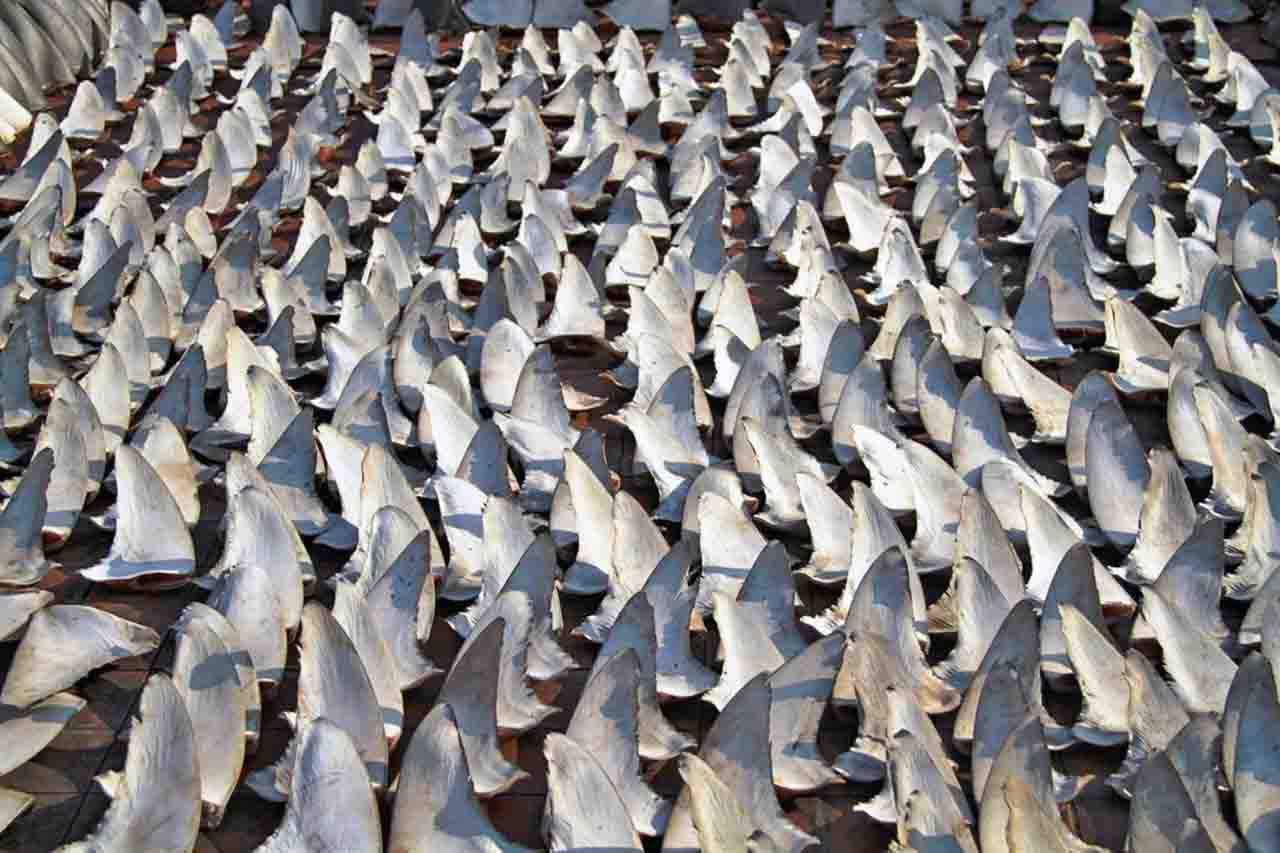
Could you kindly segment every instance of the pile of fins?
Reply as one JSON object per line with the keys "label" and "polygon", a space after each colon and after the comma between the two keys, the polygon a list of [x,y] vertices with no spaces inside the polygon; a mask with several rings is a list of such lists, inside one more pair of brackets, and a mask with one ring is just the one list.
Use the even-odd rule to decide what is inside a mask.
{"label": "pile of fins", "polygon": [[[769,853],[849,849],[843,823],[810,813],[824,799],[856,812],[871,850],[1255,853],[1280,850],[1280,204],[1280,94],[1273,65],[1232,48],[1252,12],[1244,0],[1127,0],[1127,38],[1094,25],[1091,0],[767,0],[460,1],[231,0],[174,18],[155,0],[13,0],[0,11],[0,251],[0,640],[11,646],[0,682],[0,773],[37,763],[94,703],[102,668],[147,671],[117,761],[97,778],[110,803],[57,837],[66,851],[192,851],[215,841],[240,810],[271,814],[255,849],[268,853],[557,851]],[[0,842],[48,820],[37,793],[0,786]],[[503,802],[545,792],[534,813]]]}

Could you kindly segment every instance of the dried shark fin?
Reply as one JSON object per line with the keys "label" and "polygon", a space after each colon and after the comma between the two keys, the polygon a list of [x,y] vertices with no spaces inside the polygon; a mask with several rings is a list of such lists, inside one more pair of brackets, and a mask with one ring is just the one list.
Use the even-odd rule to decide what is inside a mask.
{"label": "dried shark fin", "polygon": [[772,698],[770,713],[770,742],[775,786],[788,791],[813,791],[837,783],[840,779],[823,758],[818,747],[818,726],[831,694],[838,669],[843,659],[845,636],[838,633],[820,639],[773,672],[768,681]]}
{"label": "dried shark fin", "polygon": [[1233,554],[1243,552],[1243,559],[1237,570],[1226,577],[1225,594],[1231,599],[1244,600],[1259,598],[1275,573],[1275,565],[1270,556],[1273,552],[1277,526],[1274,510],[1280,498],[1275,492],[1280,483],[1280,471],[1274,461],[1268,460],[1259,463],[1250,476],[1249,498],[1241,528],[1227,545]]}
{"label": "dried shark fin", "polygon": [[270,576],[283,617],[290,630],[298,625],[303,613],[304,593],[304,578],[296,547],[292,525],[270,493],[255,485],[249,485],[229,497],[226,519],[227,529],[223,551],[218,562],[201,581],[207,585],[215,582],[220,574],[237,566],[252,565],[266,569]]}
{"label": "dried shark fin", "polygon": [[1053,795],[1051,769],[1040,721],[1031,715],[1011,732],[993,763],[979,809],[979,832],[982,849],[1012,853],[1041,848],[1063,853],[1098,849],[1084,844],[1070,835],[1057,812]]}
{"label": "dried shark fin", "polygon": [[1168,755],[1161,753],[1149,758],[1135,778],[1130,811],[1129,837],[1135,848],[1154,850],[1180,850],[1210,853],[1216,849],[1205,830],[1196,820],[1194,806]]}
{"label": "dried shark fin", "polygon": [[1151,473],[1149,486],[1144,493],[1142,506],[1138,521],[1137,539],[1122,568],[1122,576],[1136,583],[1152,583],[1191,534],[1190,530],[1196,525],[1196,510],[1175,455],[1166,449],[1153,449],[1148,460]]}
{"label": "dried shark fin", "polygon": [[900,843],[919,845],[927,838],[936,840],[960,850],[976,850],[969,826],[974,821],[966,801],[956,798],[953,790],[948,790],[949,780],[926,744],[912,731],[900,730],[893,735],[890,756],[891,773],[889,784],[895,803],[897,830]]}
{"label": "dried shark fin", "polygon": [[66,401],[57,399],[51,403],[33,451],[37,456],[45,450],[53,450],[54,463],[46,488],[47,506],[44,516],[43,533],[46,547],[53,548],[61,547],[69,539],[87,499],[89,490],[89,475],[86,443],[79,425],[75,419],[76,413]]}
{"label": "dried shark fin", "polygon": [[43,531],[48,503],[47,494],[54,465],[54,449],[46,448],[33,456],[23,472],[21,479],[0,514],[0,541],[4,544],[0,555],[3,559],[4,573],[0,578],[5,586],[29,586],[39,583],[53,566],[44,554]]}
{"label": "dried shark fin", "polygon": [[[647,593],[634,595],[622,609],[593,666],[593,673],[603,667],[612,658],[629,650],[635,653],[639,672],[638,702],[639,748],[641,756],[650,760],[665,760],[692,746],[692,742],[667,722],[658,705],[659,663],[669,664],[671,660],[671,633],[675,626],[669,622],[661,624],[663,635],[658,634],[659,625],[654,617],[656,610]],[[669,669],[661,674],[669,678]],[[670,606],[663,602],[664,610]],[[682,629],[687,633],[687,623]],[[670,684],[663,681],[664,688]],[[660,649],[664,657],[659,658]]]}
{"label": "dried shark fin", "polygon": [[284,853],[314,844],[351,849],[377,849],[381,846],[382,832],[374,789],[370,786],[365,761],[352,737],[338,724],[325,717],[308,722],[299,736],[300,744],[286,756],[294,761],[290,771],[291,789],[284,817],[279,827],[259,849],[264,853]]}
{"label": "dried shark fin", "polygon": [[492,621],[473,636],[466,653],[456,659],[442,687],[436,703],[455,707],[455,714],[465,713],[466,721],[459,719],[463,747],[471,771],[477,794],[483,797],[492,796],[508,789],[528,774],[503,758],[498,748],[496,700],[498,685],[493,673],[498,672],[504,631],[503,620],[499,618]]}
{"label": "dried shark fin", "polygon": [[1007,740],[1025,720],[1034,715],[1036,708],[1016,667],[1006,662],[991,670],[984,685],[983,694],[979,697],[973,724],[973,741],[971,751],[974,796],[978,803],[982,801],[993,766]]}
{"label": "dried shark fin", "polygon": [[678,769],[686,787],[690,792],[690,810],[700,849],[707,850],[751,849],[752,838],[756,835],[752,819],[747,815],[735,794],[702,759],[692,754],[680,756]]}
{"label": "dried shark fin", "polygon": [[[926,623],[926,609],[923,589],[914,567],[913,557],[892,516],[869,488],[855,480],[850,501],[854,525],[850,533],[852,542],[842,573],[845,579],[844,589],[837,603],[820,615],[804,617],[804,622],[825,635],[840,630],[846,625],[855,595],[872,566],[887,550],[900,549],[904,555],[910,571],[908,579],[912,616],[918,632],[923,631]],[[823,579],[825,583],[838,583],[840,575],[833,571]]]}
{"label": "dried shark fin", "polygon": [[785,548],[776,542],[765,547],[758,556],[734,600],[720,593],[714,598],[714,614],[724,650],[724,666],[720,681],[704,698],[720,710],[741,687],[761,672],[773,672],[804,649],[806,645],[795,623],[794,610],[795,592]]}
{"label": "dried shark fin", "polygon": [[656,643],[656,689],[659,695],[670,698],[686,698],[699,695],[715,685],[716,676],[691,654],[689,623],[697,590],[687,582],[693,545],[684,539],[675,545],[653,570],[641,592],[653,609]]}
{"label": "dried shark fin", "polygon": [[1086,450],[1086,477],[1090,507],[1099,526],[1110,542],[1118,548],[1130,548],[1138,537],[1143,500],[1151,478],[1151,470],[1137,433],[1119,405],[1107,402],[1097,407],[1089,423]]}
{"label": "dried shark fin", "polygon": [[641,777],[638,733],[639,713],[637,695],[640,685],[640,664],[634,650],[628,649],[611,657],[606,664],[594,670],[565,733],[567,737],[594,756],[622,799],[636,832],[648,836],[662,836],[671,805],[656,794]]}
{"label": "dried shark fin", "polygon": [[709,613],[713,600],[713,593],[719,591],[732,597],[736,596],[746,576],[767,543],[740,506],[713,492],[705,492],[699,497],[698,512],[700,529],[718,531],[715,537],[700,537],[702,573],[698,586],[697,608],[700,613]]}
{"label": "dried shark fin", "polygon": [[1130,734],[1129,748],[1122,767],[1108,778],[1108,785],[1123,797],[1131,796],[1134,777],[1150,755],[1165,748],[1188,721],[1190,717],[1181,702],[1153,666],[1140,652],[1131,649],[1125,656],[1125,677],[1128,687],[1128,726]]}
{"label": "dried shark fin", "polygon": [[754,418],[743,416],[738,427],[745,435],[759,464],[761,483],[766,495],[766,510],[757,516],[763,525],[783,530],[796,529],[806,523],[796,482],[797,475],[802,471],[818,476],[825,476],[823,469],[816,459],[805,452],[786,431],[776,432],[767,431]]}
{"label": "dried shark fin", "polygon": [[826,482],[824,478],[805,472],[798,472],[797,479],[801,500],[811,535],[813,551],[808,563],[798,570],[813,582],[823,585],[833,585],[844,581],[848,574],[848,565],[853,546],[854,512]]}
{"label": "dried shark fin", "polygon": [[1235,749],[1231,780],[1234,791],[1234,802],[1243,838],[1250,848],[1265,845],[1270,833],[1278,795],[1274,758],[1269,750],[1262,748],[1263,744],[1271,743],[1280,727],[1280,710],[1273,667],[1252,667],[1249,673],[1254,682],[1240,706],[1234,745]]}
{"label": "dried shark fin", "polygon": [[946,595],[949,611],[955,618],[956,644],[949,657],[936,666],[935,670],[942,679],[960,689],[967,687],[980,666],[1006,617],[1017,600],[1021,600],[1021,589],[1017,589],[1017,597],[1010,601],[1000,584],[980,562],[968,556],[957,558],[952,571],[952,579]]}
{"label": "dried shark fin", "polygon": [[99,779],[112,796],[112,802],[95,831],[86,840],[68,845],[65,849],[79,853],[104,849],[154,849],[183,850],[192,849],[196,843],[201,817],[201,781],[196,738],[183,698],[167,676],[158,673],[148,678],[139,705],[139,721],[132,729],[123,772]]}
{"label": "dried shark fin", "polygon": [[72,605],[55,605],[38,610],[29,621],[0,694],[0,703],[20,708],[24,708],[74,684],[87,673],[115,660],[149,653],[159,646],[159,636],[152,630],[91,607]]}
{"label": "dried shark fin", "polygon": [[627,492],[620,491],[613,498],[613,516],[614,540],[608,593],[598,609],[575,632],[594,642],[602,642],[618,613],[628,600],[642,588],[661,560],[667,557],[669,549],[665,539],[637,500]]}
{"label": "dried shark fin", "polygon": [[[447,619],[451,627],[464,638],[469,636],[473,627],[498,595],[510,576],[536,539],[514,500],[490,497],[485,502],[481,511],[480,536],[482,573],[478,580],[478,592],[470,596],[475,599],[468,609]],[[470,588],[472,584],[468,583],[462,589]]]}
{"label": "dried shark fin", "polygon": [[[773,787],[768,739],[771,694],[763,673],[743,687],[721,713],[704,739],[698,756],[716,775],[755,823],[757,832],[777,850],[798,852],[816,843],[816,839],[800,830],[787,820],[781,810]],[[686,783],[675,805],[663,841],[663,849],[669,852],[695,850],[700,846],[699,833],[695,825],[692,788]]]}
{"label": "dried shark fin", "polygon": [[1002,460],[1018,467],[1045,494],[1052,497],[1065,493],[1066,487],[1035,470],[1022,458],[1011,438],[998,403],[985,382],[977,377],[969,382],[958,403],[952,439],[952,452],[956,470],[971,487],[979,486],[986,466],[994,460]]}
{"label": "dried shark fin", "polygon": [[1041,617],[1040,648],[1043,675],[1050,688],[1063,691],[1074,673],[1063,633],[1063,624],[1058,612],[1059,604],[1070,604],[1104,637],[1108,636],[1097,582],[1098,572],[1087,546],[1082,543],[1074,543],[1063,553],[1046,589]]}
{"label": "dried shark fin", "polygon": [[587,849],[607,849],[637,853],[643,849],[639,834],[635,830],[626,805],[604,769],[588,750],[570,737],[556,733],[549,733],[544,743],[548,770],[548,792],[543,821],[551,852]]}
{"label": "dried shark fin", "polygon": [[295,742],[276,765],[263,768],[249,775],[247,783],[259,796],[280,802],[292,792],[294,761],[310,727],[320,720],[328,720],[348,734],[366,770],[367,777],[376,788],[386,785],[388,768],[388,745],[377,697],[354,644],[328,609],[313,601],[303,609],[298,690],[299,695]]}
{"label": "dried shark fin", "polygon": [[1038,708],[1040,676],[1039,629],[1034,602],[1024,598],[1012,608],[999,629],[971,682],[957,715],[953,738],[957,748],[965,752],[973,747],[975,736],[975,721],[986,682],[996,670],[1002,667],[1010,667],[1015,670],[1030,702]]}
{"label": "dried shark fin", "polygon": [[[1207,515],[1193,523],[1191,533],[1166,562],[1151,589],[1178,610],[1197,633],[1214,639],[1223,644],[1228,644],[1229,633],[1219,609],[1224,587],[1224,545],[1222,520]],[[1131,639],[1147,639],[1145,622],[1139,621],[1134,626]]]}
{"label": "dried shark fin", "polygon": [[119,497],[116,531],[110,552],[104,561],[81,571],[86,578],[103,583],[153,581],[163,584],[182,582],[195,572],[194,545],[181,509],[164,481],[141,452],[128,445],[121,445],[116,452],[117,489]]}
{"label": "dried shark fin", "polygon": [[391,748],[397,743],[403,728],[404,714],[399,671],[397,661],[373,615],[371,607],[358,584],[338,578],[334,585],[334,618],[351,642],[368,678],[379,708],[384,734]]}
{"label": "dried shark fin", "polygon": [[264,568],[250,564],[232,567],[219,576],[208,600],[209,605],[220,612],[235,629],[244,646],[256,676],[255,680],[264,692],[270,690],[284,678],[287,644],[286,634],[289,629],[271,574]]}
{"label": "dried shark fin", "polygon": [[[557,609],[554,586],[555,564],[550,538],[544,535],[537,538],[515,566],[499,594],[472,629],[473,633],[489,621],[498,618],[504,621],[505,629],[500,667],[498,671],[497,724],[499,732],[523,732],[536,725],[553,710],[541,702],[527,687],[526,677],[550,680],[557,678],[572,665],[556,643],[554,635],[554,622]],[[473,641],[469,637],[464,649]]]}
{"label": "dried shark fin", "polygon": [[1237,853],[1244,849],[1243,842],[1226,820],[1216,782],[1219,769],[1222,735],[1218,722],[1210,718],[1200,717],[1184,726],[1169,743],[1164,753],[1188,796],[1192,812],[1210,841],[1212,849],[1229,853]]}
{"label": "dried shark fin", "polygon": [[402,759],[397,785],[396,805],[392,812],[389,841],[391,848],[422,853],[449,845],[458,850],[492,850],[504,853],[525,853],[529,849],[508,840],[493,826],[475,793],[455,714],[449,705],[438,703],[416,728]]}
{"label": "dried shark fin", "polygon": [[205,605],[194,603],[186,608],[178,621],[176,650],[173,668],[173,683],[186,705],[194,735],[201,785],[202,825],[215,829],[221,822],[228,801],[239,780],[246,752],[245,736],[250,708],[248,686],[256,700],[258,683],[244,684],[232,650],[224,641],[222,628],[233,634],[234,630],[218,612]]}
{"label": "dried shark fin", "polygon": [[1196,631],[1184,614],[1177,611],[1155,590],[1147,590],[1143,596],[1142,613],[1163,649],[1165,668],[1172,678],[1174,691],[1190,711],[1201,713],[1221,713],[1237,668],[1215,640]]}
{"label": "dried shark fin", "polygon": [[943,713],[961,705],[962,693],[947,684],[928,668],[924,655],[917,640],[910,580],[911,568],[901,547],[890,547],[875,559],[860,582],[849,606],[844,632],[849,636],[874,635],[882,638],[904,678],[901,688],[910,691],[928,713]]}
{"label": "dried shark fin", "polygon": [[371,560],[355,585],[365,598],[369,618],[390,654],[392,673],[399,690],[409,690],[441,672],[426,655],[423,648],[429,637],[435,609],[435,588],[431,576],[433,535],[425,531],[418,531],[398,551],[394,550],[405,534],[414,530],[412,521],[401,510],[385,506],[373,519],[376,526],[385,518],[384,513],[395,513],[396,519],[390,522],[401,531],[381,552],[373,542],[367,550]]}
{"label": "dried shark fin", "polygon": [[1213,476],[1213,485],[1209,495],[1201,505],[1214,514],[1227,519],[1239,518],[1247,508],[1249,484],[1248,460],[1244,450],[1246,433],[1221,396],[1210,384],[1203,379],[1192,388],[1194,404],[1206,437]]}
{"label": "dried shark fin", "polygon": [[1064,601],[1058,604],[1058,613],[1068,656],[1084,698],[1084,705],[1072,731],[1079,740],[1097,745],[1113,745],[1128,741],[1128,697],[1116,696],[1113,687],[1124,676],[1124,659],[1109,638],[1073,605]]}

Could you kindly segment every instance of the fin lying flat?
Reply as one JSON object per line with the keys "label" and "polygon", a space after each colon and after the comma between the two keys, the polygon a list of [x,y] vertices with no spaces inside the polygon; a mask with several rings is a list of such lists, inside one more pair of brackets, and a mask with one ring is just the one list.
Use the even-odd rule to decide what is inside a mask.
{"label": "fin lying flat", "polygon": [[74,684],[90,671],[122,658],[150,653],[159,645],[159,637],[155,631],[92,607],[73,605],[54,605],[37,611],[30,619],[0,693],[0,702],[19,708],[24,708]]}
{"label": "fin lying flat", "polygon": [[36,797],[33,795],[9,789],[0,788],[0,829],[6,829],[11,824],[36,802]]}
{"label": "fin lying flat", "polygon": [[6,707],[0,713],[0,732],[4,735],[6,747],[0,757],[0,767],[7,773],[12,772],[37,755],[57,737],[74,717],[85,707],[87,701],[69,693],[58,693],[23,710]]}
{"label": "fin lying flat", "polygon": [[13,640],[34,613],[53,602],[54,598],[52,593],[45,591],[29,591],[27,592],[14,592],[0,596],[0,640]]}

